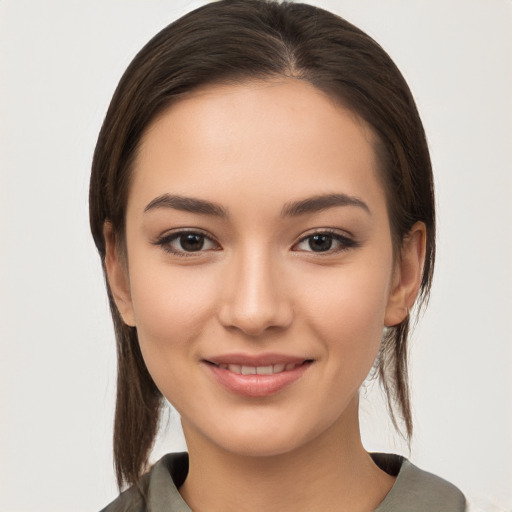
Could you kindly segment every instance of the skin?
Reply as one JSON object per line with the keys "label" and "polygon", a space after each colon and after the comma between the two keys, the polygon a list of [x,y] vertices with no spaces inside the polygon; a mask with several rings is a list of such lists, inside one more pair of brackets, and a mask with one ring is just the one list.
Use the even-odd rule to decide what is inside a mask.
{"label": "skin", "polygon": [[[180,413],[190,456],[190,472],[180,492],[194,511],[373,510],[390,490],[394,479],[378,469],[361,444],[358,420],[358,391],[376,357],[383,328],[401,322],[418,293],[424,255],[425,229],[421,222],[413,227],[401,250],[401,258],[394,260],[385,194],[380,181],[373,147],[374,135],[364,122],[307,83],[292,79],[207,87],[176,103],[155,120],[145,134],[136,162],[127,206],[126,229],[126,256],[118,253],[110,224],[105,225],[107,272],[116,302],[125,322],[137,328],[142,354],[157,387]],[[217,381],[207,360],[235,353],[247,355],[276,354],[310,361],[299,379],[277,392],[257,397],[237,394]],[[298,214],[282,214],[292,202],[335,193],[359,200],[359,204],[336,205]],[[225,215],[183,211],[161,197],[166,194],[215,202]],[[180,230],[205,234],[202,249],[185,252],[181,238],[173,237]],[[314,234],[322,233],[329,250],[315,251],[310,243]]]}

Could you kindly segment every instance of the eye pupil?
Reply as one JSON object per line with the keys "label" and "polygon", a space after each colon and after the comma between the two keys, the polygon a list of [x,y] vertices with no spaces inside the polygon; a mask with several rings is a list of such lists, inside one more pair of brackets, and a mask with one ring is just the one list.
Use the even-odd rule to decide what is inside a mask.
{"label": "eye pupil", "polygon": [[189,234],[184,234],[179,237],[180,244],[183,250],[190,252],[199,251],[203,248],[204,242],[205,237],[201,234],[187,233]]}
{"label": "eye pupil", "polygon": [[309,242],[309,246],[312,251],[319,252],[325,251],[329,250],[332,246],[332,236],[323,234],[318,234],[310,237]]}

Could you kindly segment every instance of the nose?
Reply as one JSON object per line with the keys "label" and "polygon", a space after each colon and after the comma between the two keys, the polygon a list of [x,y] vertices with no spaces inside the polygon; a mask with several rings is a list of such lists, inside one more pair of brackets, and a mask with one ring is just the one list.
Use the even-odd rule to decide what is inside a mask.
{"label": "nose", "polygon": [[271,329],[284,329],[291,324],[293,317],[293,308],[290,298],[286,292],[282,277],[275,259],[261,251],[246,251],[246,253],[234,258],[226,270],[227,275],[223,284],[223,293],[218,315],[221,323],[224,327],[238,330],[251,337],[256,337]]}

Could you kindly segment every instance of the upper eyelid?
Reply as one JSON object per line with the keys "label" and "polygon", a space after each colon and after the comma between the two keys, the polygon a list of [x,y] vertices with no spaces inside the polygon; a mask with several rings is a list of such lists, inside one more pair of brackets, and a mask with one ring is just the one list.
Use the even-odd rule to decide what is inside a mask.
{"label": "upper eyelid", "polygon": [[213,249],[214,250],[222,249],[221,245],[212,235],[205,231],[198,228],[177,228],[171,231],[167,231],[157,237],[151,241],[152,245],[156,246],[162,249],[167,253],[182,257],[197,257],[211,251],[212,249],[194,251],[190,251],[175,249],[170,247],[170,244],[184,234],[198,234],[209,240],[213,244],[218,247]]}
{"label": "upper eyelid", "polygon": [[348,234],[347,231],[330,228],[320,228],[304,234],[300,236],[297,241],[292,244],[291,249],[293,250],[294,248],[308,240],[312,236],[325,234],[331,236],[339,242],[343,246],[338,249],[330,249],[324,252],[304,251],[307,252],[312,252],[319,256],[326,256],[353,248],[361,247],[361,243],[352,234]]}
{"label": "upper eyelid", "polygon": [[157,244],[163,240],[171,238],[180,236],[180,235],[189,233],[194,234],[199,234],[211,240],[218,244],[219,243],[215,237],[210,233],[206,231],[199,228],[177,228],[165,231],[157,236],[155,238],[153,242]]}
{"label": "upper eyelid", "polygon": [[[200,228],[183,228],[179,227],[166,231],[156,237],[152,242],[155,245],[161,245],[166,242],[174,239],[183,234],[190,233],[199,234],[220,246],[221,245],[217,238],[207,231]],[[290,246],[293,247],[309,238],[309,237],[320,234],[327,234],[337,238],[345,239],[353,243],[357,243],[354,235],[346,230],[324,227],[326,228],[314,228],[300,234]]]}
{"label": "upper eyelid", "polygon": [[346,230],[334,228],[315,228],[305,232],[300,235],[296,240],[295,244],[304,240],[312,236],[320,234],[328,234],[336,237],[336,236],[347,239],[355,241],[355,237],[353,234]]}

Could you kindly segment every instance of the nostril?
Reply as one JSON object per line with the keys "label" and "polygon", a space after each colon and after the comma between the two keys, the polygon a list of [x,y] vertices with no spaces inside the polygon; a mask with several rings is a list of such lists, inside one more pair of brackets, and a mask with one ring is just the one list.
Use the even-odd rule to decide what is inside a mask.
{"label": "nostril", "polygon": [[233,300],[227,301],[220,307],[218,317],[221,324],[226,328],[239,330],[250,336],[258,336],[269,329],[273,330],[286,328],[291,325],[293,318],[293,311],[291,305],[283,298],[274,297],[266,301],[262,300],[247,300],[247,297],[239,297],[237,301],[236,296]]}

